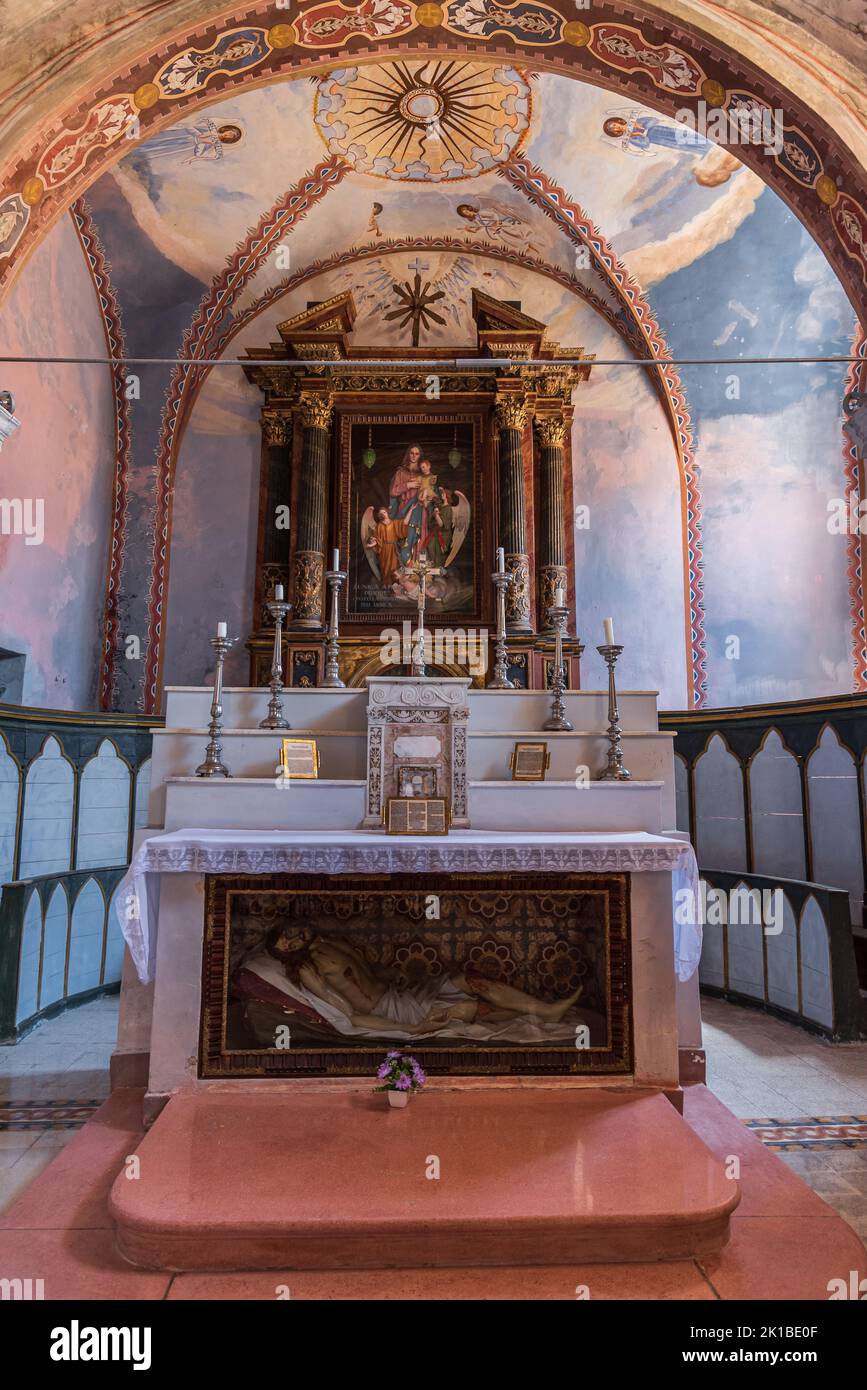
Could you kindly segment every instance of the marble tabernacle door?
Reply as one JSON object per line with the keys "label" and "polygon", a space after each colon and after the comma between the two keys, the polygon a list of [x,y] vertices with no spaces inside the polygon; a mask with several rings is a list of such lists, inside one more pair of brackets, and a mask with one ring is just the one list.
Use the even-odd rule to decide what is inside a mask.
{"label": "marble tabernacle door", "polygon": [[255,1076],[370,1075],[388,1047],[408,1048],[431,1074],[627,1074],[632,1068],[629,962],[629,876],[615,873],[598,875],[425,875],[397,874],[358,878],[255,876],[207,875],[200,1072],[203,1078]]}

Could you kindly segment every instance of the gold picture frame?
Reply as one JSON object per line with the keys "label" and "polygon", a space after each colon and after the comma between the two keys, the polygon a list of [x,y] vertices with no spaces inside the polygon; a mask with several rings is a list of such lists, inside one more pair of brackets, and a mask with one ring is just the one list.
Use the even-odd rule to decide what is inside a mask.
{"label": "gold picture frame", "polygon": [[283,780],[314,780],[319,778],[319,755],[317,741],[312,739],[283,738],[281,746],[281,766]]}
{"label": "gold picture frame", "polygon": [[449,831],[450,809],[447,798],[437,797],[393,797],[388,799],[386,809],[386,833],[396,835],[447,835]]}
{"label": "gold picture frame", "polygon": [[516,741],[509,762],[512,780],[523,781],[544,781],[547,771],[550,767],[551,756],[546,741]]}

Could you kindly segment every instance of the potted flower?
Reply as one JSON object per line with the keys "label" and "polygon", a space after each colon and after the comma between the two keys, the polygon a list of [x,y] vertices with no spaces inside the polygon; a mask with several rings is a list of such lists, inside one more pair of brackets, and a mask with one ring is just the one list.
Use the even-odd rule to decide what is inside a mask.
{"label": "potted flower", "polygon": [[404,1054],[399,1050],[390,1050],[377,1070],[377,1077],[383,1084],[375,1088],[376,1091],[386,1091],[390,1106],[401,1109],[407,1105],[410,1093],[422,1089],[427,1077],[414,1057]]}

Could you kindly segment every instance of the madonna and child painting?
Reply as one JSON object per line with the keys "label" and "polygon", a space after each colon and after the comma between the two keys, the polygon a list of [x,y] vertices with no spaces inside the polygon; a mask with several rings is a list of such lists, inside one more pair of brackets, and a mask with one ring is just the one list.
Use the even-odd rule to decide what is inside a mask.
{"label": "madonna and child painting", "polygon": [[423,555],[434,572],[426,580],[426,607],[433,613],[473,613],[475,596],[474,475],[474,437],[472,424],[427,422],[414,428],[411,424],[352,425],[350,448],[351,529],[345,540],[350,557],[348,616],[415,610],[419,586],[410,569]]}

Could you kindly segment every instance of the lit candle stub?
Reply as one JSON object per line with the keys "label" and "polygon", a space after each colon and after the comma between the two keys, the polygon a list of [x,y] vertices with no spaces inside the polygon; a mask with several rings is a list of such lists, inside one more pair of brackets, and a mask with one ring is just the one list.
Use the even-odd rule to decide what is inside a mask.
{"label": "lit candle stub", "polygon": [[336,572],[339,570],[339,562],[340,558],[339,553],[339,549],[334,549],[332,559],[332,570]]}
{"label": "lit candle stub", "polygon": [[219,621],[217,625],[217,638],[227,638],[227,623],[224,621]]}
{"label": "lit candle stub", "polygon": [[497,570],[499,574],[505,573],[505,564],[504,549],[500,546],[497,550]]}
{"label": "lit candle stub", "polygon": [[275,601],[283,601],[284,597],[284,585],[279,583],[275,585],[274,596]]}
{"label": "lit candle stub", "polygon": [[609,646],[615,645],[613,619],[607,616],[603,623],[605,639],[605,644]]}

